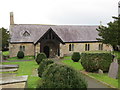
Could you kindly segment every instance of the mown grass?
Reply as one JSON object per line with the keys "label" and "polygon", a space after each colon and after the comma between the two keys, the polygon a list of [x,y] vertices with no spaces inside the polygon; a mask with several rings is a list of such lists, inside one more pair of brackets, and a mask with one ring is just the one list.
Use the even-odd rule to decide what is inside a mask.
{"label": "mown grass", "polygon": [[13,57],[6,59],[10,61],[15,60],[34,60],[34,56],[25,56],[24,58],[20,59],[16,57]]}
{"label": "mown grass", "polygon": [[102,74],[92,73],[88,73],[88,75],[89,75],[96,78],[98,80],[102,81],[115,87],[118,88],[118,79],[114,79],[110,77],[108,77],[108,74]]}
{"label": "mown grass", "polygon": [[4,51],[3,50],[2,55],[4,55],[6,56],[10,54],[9,51]]}
{"label": "mown grass", "polygon": [[74,62],[71,60],[63,60],[62,62],[69,66],[73,67],[75,70],[83,70],[83,68],[80,62]]}
{"label": "mown grass", "polygon": [[28,88],[35,88],[36,87],[38,82],[40,79],[38,76],[32,75],[34,74],[33,71],[38,68],[38,64],[34,61],[22,61],[20,62],[4,62],[1,64],[15,64],[19,65],[18,71],[16,71],[18,77],[19,76],[24,75],[28,75],[28,79],[27,84]]}
{"label": "mown grass", "polygon": [[39,82],[40,84],[41,78],[40,77],[34,76],[30,76],[28,77],[27,86],[29,88],[31,88],[36,90],[36,89],[38,85]]}
{"label": "mown grass", "polygon": [[113,51],[112,54],[113,54],[117,57],[115,58],[119,58],[120,60],[120,51]]}
{"label": "mown grass", "polygon": [[[110,85],[115,87],[118,88],[118,79],[114,79],[107,76],[109,75],[105,74],[101,74],[103,75],[95,73],[89,73],[88,71],[88,75],[93,77],[96,78],[96,79],[104,82],[110,84]],[[81,62],[74,62],[72,61],[70,56],[65,56],[67,57],[63,57],[65,58],[61,61],[67,65],[72,67],[76,70],[84,70],[84,69],[80,63]],[[120,54],[116,54],[118,55]],[[119,57],[120,56],[118,56],[118,57]]]}

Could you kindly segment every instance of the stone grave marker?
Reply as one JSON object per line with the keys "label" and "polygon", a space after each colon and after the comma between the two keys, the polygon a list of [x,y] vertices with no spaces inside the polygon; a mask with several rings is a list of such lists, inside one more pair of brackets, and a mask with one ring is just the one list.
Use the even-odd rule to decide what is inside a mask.
{"label": "stone grave marker", "polygon": [[117,59],[114,59],[110,66],[108,74],[109,77],[117,79],[115,78],[118,78],[118,64]]}
{"label": "stone grave marker", "polygon": [[98,71],[99,74],[103,74],[103,72],[100,68]]}

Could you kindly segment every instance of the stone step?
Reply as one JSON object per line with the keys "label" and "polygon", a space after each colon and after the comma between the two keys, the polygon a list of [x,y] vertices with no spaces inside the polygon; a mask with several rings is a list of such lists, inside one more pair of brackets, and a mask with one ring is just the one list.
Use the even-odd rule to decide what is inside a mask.
{"label": "stone step", "polygon": [[14,72],[18,70],[18,68],[13,68],[15,69],[0,69],[0,72]]}
{"label": "stone step", "polygon": [[0,73],[0,78],[9,77],[17,76],[15,75],[18,73]]}
{"label": "stone step", "polygon": [[1,90],[26,90],[24,89],[28,87],[25,86],[27,86],[26,82],[20,82],[18,83],[6,84],[0,85],[0,87],[3,89],[0,89]]}
{"label": "stone step", "polygon": [[16,65],[0,65],[0,69],[7,69],[14,68],[18,68],[20,66]]}
{"label": "stone step", "polygon": [[25,76],[18,76],[8,77],[0,78],[0,85],[7,84],[18,83],[23,82],[27,82],[28,75],[23,75]]}

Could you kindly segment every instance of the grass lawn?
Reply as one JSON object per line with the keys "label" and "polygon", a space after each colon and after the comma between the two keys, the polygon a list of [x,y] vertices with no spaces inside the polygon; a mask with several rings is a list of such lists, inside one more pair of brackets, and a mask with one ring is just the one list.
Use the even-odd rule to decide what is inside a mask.
{"label": "grass lawn", "polygon": [[34,56],[25,56],[24,58],[20,59],[16,57],[13,57],[6,59],[10,61],[13,60],[34,60]]}
{"label": "grass lawn", "polygon": [[97,79],[98,80],[102,81],[115,87],[118,88],[118,79],[114,79],[110,77],[108,77],[108,74],[101,74],[103,75],[100,74],[92,73],[87,74]]}
{"label": "grass lawn", "polygon": [[3,64],[18,64],[19,66],[17,73],[16,71],[17,75],[17,76],[26,75],[28,75],[28,81],[27,82],[28,88],[35,88],[36,87],[38,82],[40,79],[38,76],[35,76],[33,71],[38,68],[38,66],[36,62],[34,61],[23,61],[21,62],[3,62]]}
{"label": "grass lawn", "polygon": [[75,70],[83,70],[83,68],[80,62],[74,62],[71,60],[63,60],[62,62],[69,66],[73,67]]}
{"label": "grass lawn", "polygon": [[120,59],[120,52],[116,51],[112,52],[116,57]]}
{"label": "grass lawn", "polygon": [[9,51],[3,51],[2,54],[6,56],[7,55],[9,55]]}
{"label": "grass lawn", "polygon": [[[88,75],[93,77],[96,78],[96,79],[104,82],[110,84],[110,85],[115,87],[118,88],[118,81],[119,80],[108,77],[108,75],[106,74],[100,75],[102,74],[92,73],[88,73]],[[65,56],[67,57],[63,57],[65,58],[61,61],[67,65],[72,67],[77,70],[84,70],[81,64],[79,63],[81,62],[74,62],[72,61],[70,56]]]}
{"label": "grass lawn", "polygon": [[71,60],[71,56],[66,56],[65,55],[64,60]]}

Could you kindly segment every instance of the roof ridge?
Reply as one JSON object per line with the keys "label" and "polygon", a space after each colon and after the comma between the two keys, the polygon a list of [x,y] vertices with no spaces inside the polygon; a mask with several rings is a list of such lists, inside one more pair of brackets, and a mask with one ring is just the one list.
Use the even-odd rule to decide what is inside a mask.
{"label": "roof ridge", "polygon": [[98,27],[100,25],[58,25],[46,24],[13,24],[16,25],[35,25],[48,26],[78,26],[81,27],[79,26],[84,27]]}
{"label": "roof ridge", "polygon": [[49,25],[54,26],[56,25],[48,24],[13,24],[16,25]]}

